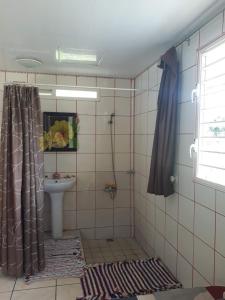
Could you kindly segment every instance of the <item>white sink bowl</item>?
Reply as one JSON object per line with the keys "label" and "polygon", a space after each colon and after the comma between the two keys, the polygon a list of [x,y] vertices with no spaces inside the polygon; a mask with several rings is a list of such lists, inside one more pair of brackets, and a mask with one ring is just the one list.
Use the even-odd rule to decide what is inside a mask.
{"label": "white sink bowl", "polygon": [[64,178],[60,179],[45,179],[44,182],[44,190],[49,193],[59,193],[63,192],[72,188],[75,182],[75,178]]}
{"label": "white sink bowl", "polygon": [[51,218],[52,232],[53,238],[58,239],[59,239],[63,237],[63,201],[64,191],[68,190],[72,188],[76,181],[76,178],[65,178],[61,179],[45,179],[44,182],[44,190],[49,193],[51,201]]}

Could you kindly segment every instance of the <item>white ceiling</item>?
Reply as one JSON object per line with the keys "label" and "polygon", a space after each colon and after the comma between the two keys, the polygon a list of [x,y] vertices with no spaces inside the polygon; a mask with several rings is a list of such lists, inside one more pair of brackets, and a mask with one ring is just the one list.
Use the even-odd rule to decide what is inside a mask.
{"label": "white ceiling", "polygon": [[[25,71],[14,59],[19,56],[31,56],[43,60],[43,65],[34,70],[38,72],[64,73],[69,74],[75,73],[91,74],[111,76],[132,77],[145,68],[168,47],[199,25],[217,10],[225,2],[216,0],[116,0],[13,0],[0,0],[0,69],[4,70]],[[58,63],[55,59],[55,51],[57,47],[95,50],[103,54],[103,61],[100,66],[81,66]]]}

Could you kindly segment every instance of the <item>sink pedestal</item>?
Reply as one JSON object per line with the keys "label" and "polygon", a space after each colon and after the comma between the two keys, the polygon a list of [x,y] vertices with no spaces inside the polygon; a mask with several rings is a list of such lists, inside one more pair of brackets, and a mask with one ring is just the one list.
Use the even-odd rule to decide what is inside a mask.
{"label": "sink pedestal", "polygon": [[59,239],[63,237],[63,198],[64,194],[63,192],[61,193],[52,193],[50,194],[51,202],[51,219],[52,237],[55,239]]}
{"label": "sink pedestal", "polygon": [[64,192],[70,189],[74,186],[76,179],[77,178],[50,179],[46,178],[44,181],[44,188],[45,192],[49,193],[49,194],[51,201],[51,221],[52,235],[54,239],[59,239],[63,237],[63,200]]}

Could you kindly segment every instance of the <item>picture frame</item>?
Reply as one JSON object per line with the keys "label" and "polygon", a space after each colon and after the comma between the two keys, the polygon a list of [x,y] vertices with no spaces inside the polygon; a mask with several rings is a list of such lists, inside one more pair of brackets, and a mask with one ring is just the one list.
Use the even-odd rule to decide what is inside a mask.
{"label": "picture frame", "polygon": [[77,140],[78,122],[77,113],[60,112],[43,112],[43,147],[45,152],[54,152],[77,151]]}

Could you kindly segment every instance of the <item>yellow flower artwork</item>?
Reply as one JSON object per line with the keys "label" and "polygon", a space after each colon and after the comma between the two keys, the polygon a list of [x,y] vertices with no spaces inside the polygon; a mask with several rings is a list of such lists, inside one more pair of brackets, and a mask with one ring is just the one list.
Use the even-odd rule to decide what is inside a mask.
{"label": "yellow flower artwork", "polygon": [[44,115],[44,130],[43,137],[40,141],[41,148],[45,151],[77,151],[77,129],[78,119],[76,114],[70,113],[55,113],[45,112]]}

